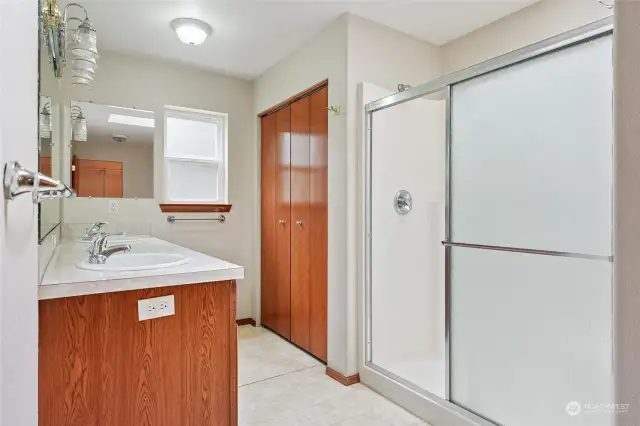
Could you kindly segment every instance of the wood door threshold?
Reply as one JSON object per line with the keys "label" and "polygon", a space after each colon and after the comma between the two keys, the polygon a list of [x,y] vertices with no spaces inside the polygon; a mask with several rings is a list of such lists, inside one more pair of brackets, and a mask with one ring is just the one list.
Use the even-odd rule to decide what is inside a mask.
{"label": "wood door threshold", "polygon": [[327,366],[326,371],[327,375],[345,386],[350,386],[360,382],[359,374],[349,376],[345,376],[338,372],[328,367]]}

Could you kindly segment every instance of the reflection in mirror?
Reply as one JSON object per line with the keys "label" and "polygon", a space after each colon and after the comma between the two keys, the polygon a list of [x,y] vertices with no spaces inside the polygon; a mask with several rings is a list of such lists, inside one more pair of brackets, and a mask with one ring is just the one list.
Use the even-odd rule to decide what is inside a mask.
{"label": "reflection in mirror", "polygon": [[153,151],[155,122],[153,112],[131,108],[104,105],[88,102],[71,101],[71,185],[80,197],[137,198],[153,198]]}
{"label": "reflection in mirror", "polygon": [[[57,131],[57,109],[52,103],[51,97],[42,95],[39,98],[39,140],[38,144],[39,158],[39,172],[55,179],[59,179],[59,156],[57,155],[57,148],[54,142],[54,136]],[[60,222],[60,200],[48,200],[39,204],[39,241],[43,240]]]}

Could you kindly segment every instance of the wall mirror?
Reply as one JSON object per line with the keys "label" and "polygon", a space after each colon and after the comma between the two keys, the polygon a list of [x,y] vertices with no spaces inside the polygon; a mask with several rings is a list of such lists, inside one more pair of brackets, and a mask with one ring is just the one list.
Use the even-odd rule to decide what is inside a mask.
{"label": "wall mirror", "polygon": [[153,112],[139,109],[85,102],[71,101],[70,108],[70,131],[71,185],[79,197],[136,198],[153,198],[154,144],[155,121]]}
{"label": "wall mirror", "polygon": [[[59,110],[56,105],[52,103],[52,98],[44,95],[40,95],[38,107],[39,112],[38,133],[39,172],[56,179],[60,179],[60,165],[59,144],[57,144],[59,129],[57,125],[58,115]],[[55,199],[53,200],[47,200],[39,204],[38,208],[39,228],[39,243],[61,223],[61,200]]]}

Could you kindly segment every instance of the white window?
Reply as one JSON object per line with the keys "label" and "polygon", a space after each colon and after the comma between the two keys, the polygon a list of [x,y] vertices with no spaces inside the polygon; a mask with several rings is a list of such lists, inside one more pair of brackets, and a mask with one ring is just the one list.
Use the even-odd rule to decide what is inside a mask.
{"label": "white window", "polygon": [[227,170],[228,118],[227,114],[165,105],[164,124],[164,197],[166,203],[193,204],[227,204]]}

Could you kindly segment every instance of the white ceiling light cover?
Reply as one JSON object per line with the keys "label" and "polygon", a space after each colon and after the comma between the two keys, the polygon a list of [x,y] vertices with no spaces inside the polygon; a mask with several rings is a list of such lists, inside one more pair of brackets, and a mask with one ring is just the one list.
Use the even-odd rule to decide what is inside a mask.
{"label": "white ceiling light cover", "polygon": [[191,45],[198,45],[204,42],[206,39],[212,32],[211,26],[204,22],[196,19],[188,18],[178,18],[171,21],[171,27],[176,33],[178,37],[183,43]]}

